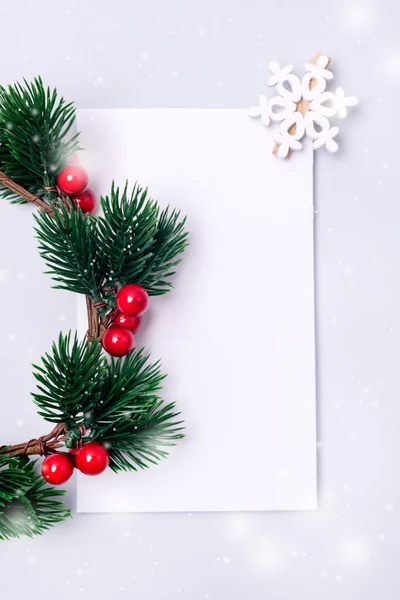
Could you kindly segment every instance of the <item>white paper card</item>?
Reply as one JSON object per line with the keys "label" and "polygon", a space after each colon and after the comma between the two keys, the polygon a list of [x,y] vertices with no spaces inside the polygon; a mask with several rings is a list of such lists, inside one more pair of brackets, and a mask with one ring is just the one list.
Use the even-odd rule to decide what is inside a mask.
{"label": "white paper card", "polygon": [[[132,185],[137,179],[160,204],[180,208],[188,217],[191,244],[174,280],[175,290],[163,297],[152,299],[136,344],[145,347],[155,360],[159,358],[168,376],[163,394],[167,401],[175,400],[186,422],[186,437],[173,449],[169,458],[145,471],[78,478],[78,512],[106,512],[299,510],[316,508],[316,428],[313,257],[313,160],[311,147],[282,161],[271,154],[271,135],[260,123],[248,118],[244,110],[151,109],[147,110],[78,110],[78,128],[82,133],[83,158],[90,175],[90,186],[101,195],[109,192],[113,178],[122,187],[128,178]],[[87,325],[83,299],[79,304],[80,333],[84,335]]]}

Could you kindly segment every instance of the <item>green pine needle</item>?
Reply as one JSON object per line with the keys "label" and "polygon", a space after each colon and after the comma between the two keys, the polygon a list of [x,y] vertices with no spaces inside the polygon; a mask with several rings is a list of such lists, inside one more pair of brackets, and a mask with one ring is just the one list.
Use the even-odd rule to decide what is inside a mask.
{"label": "green pine needle", "polygon": [[95,301],[99,299],[104,279],[103,257],[98,242],[96,223],[96,219],[83,214],[79,207],[76,211],[71,204],[68,208],[61,201],[54,209],[53,216],[43,211],[37,212],[34,216],[36,223],[35,229],[39,243],[38,248],[49,269],[48,273],[56,283],[55,288],[67,290],[77,293],[91,296]]}
{"label": "green pine needle", "polygon": [[183,438],[183,421],[175,419],[181,414],[175,411],[175,403],[164,405],[161,400],[155,400],[147,405],[145,410],[133,413],[120,418],[102,428],[94,429],[93,439],[99,440],[109,449],[110,457],[110,468],[115,472],[143,469],[156,464],[163,458],[168,457],[167,447],[174,446],[177,440]]}
{"label": "green pine needle", "polygon": [[39,251],[49,268],[48,272],[56,283],[54,287],[90,296],[94,302],[105,301],[108,310],[115,306],[115,297],[103,289],[133,283],[141,284],[151,296],[167,293],[172,287],[170,280],[181,260],[180,256],[187,246],[187,233],[185,229],[185,219],[180,219],[179,212],[166,210],[161,212],[158,204],[147,196],[147,191],[135,184],[130,195],[126,184],[122,194],[113,184],[110,195],[100,199],[104,215],[97,218],[86,215],[71,206],[69,211],[62,202],[54,206],[54,217],[42,211],[35,215],[36,223],[35,229],[39,243]]}
{"label": "green pine needle", "polygon": [[158,394],[162,386],[162,382],[165,377],[161,372],[159,363],[148,364],[149,357],[143,354],[143,350],[131,352],[125,359],[111,360],[103,389],[102,398],[93,414],[93,422],[90,438],[103,442],[110,451],[110,468],[114,471],[145,468],[167,456],[166,446],[173,446],[177,440],[183,437],[182,421],[175,420],[179,413],[175,411],[175,403],[165,405]]}
{"label": "green pine needle", "polygon": [[112,187],[111,194],[101,199],[103,214],[98,220],[99,242],[106,258],[108,274],[112,281],[131,282],[136,282],[146,267],[147,261],[150,257],[158,214],[158,207],[156,203],[147,197],[147,189],[143,190],[136,183],[128,197],[127,185],[121,196],[118,188]]}
{"label": "green pine needle", "polygon": [[37,382],[38,391],[32,394],[35,402],[39,409],[38,413],[46,420],[55,423],[64,423],[69,430],[87,422],[86,415],[92,411],[100,397],[106,374],[106,361],[103,355],[101,346],[97,341],[90,342],[86,340],[78,342],[76,335],[72,338],[70,333],[64,336],[60,334],[57,344],[53,343],[51,353],[47,353],[43,356],[41,365],[35,365],[33,374]]}
{"label": "green pine needle", "polygon": [[[35,195],[44,196],[44,188],[55,185],[55,177],[64,167],[72,154],[79,149],[78,134],[71,135],[71,129],[75,120],[75,108],[73,103],[66,103],[63,98],[58,98],[56,89],[45,88],[41,78],[37,76],[31,84],[24,80],[24,84],[17,83],[6,88],[0,85],[0,170]],[[3,187],[0,190],[3,197],[15,202],[25,202],[21,197]]]}
{"label": "green pine needle", "polygon": [[154,464],[167,455],[166,447],[174,445],[175,441],[183,436],[183,427],[173,403],[165,405],[159,395],[165,375],[161,373],[159,362],[152,364],[142,350],[134,350],[123,359],[112,359],[108,362],[101,354],[101,345],[96,342],[78,341],[69,334],[65,336],[60,334],[58,344],[53,343],[52,352],[45,354],[39,367],[34,365],[38,391],[32,394],[40,415],[50,422],[64,423],[71,434],[66,445],[74,445],[78,425],[84,425],[88,431],[85,441],[96,440],[106,445],[110,453],[110,467],[114,470],[134,470]]}
{"label": "green pine needle", "polygon": [[48,486],[40,475],[36,474],[34,468],[35,461],[31,461],[26,457],[12,457],[5,455],[3,450],[0,454],[0,540],[7,540],[20,537],[24,535],[30,537],[43,533],[55,524],[70,516],[70,511],[66,509],[61,501],[54,499],[61,496],[66,492]]}
{"label": "green pine needle", "polygon": [[130,195],[127,183],[122,193],[113,184],[110,195],[100,198],[103,214],[98,220],[100,246],[105,255],[108,266],[108,280],[117,281],[122,285],[129,283],[136,283],[142,285],[150,295],[159,295],[168,292],[172,286],[169,280],[174,273],[176,267],[182,260],[178,257],[186,248],[188,235],[185,229],[185,218],[181,219],[179,212],[169,210],[168,208],[161,212],[158,203],[148,197],[147,188],[143,190],[136,182]]}

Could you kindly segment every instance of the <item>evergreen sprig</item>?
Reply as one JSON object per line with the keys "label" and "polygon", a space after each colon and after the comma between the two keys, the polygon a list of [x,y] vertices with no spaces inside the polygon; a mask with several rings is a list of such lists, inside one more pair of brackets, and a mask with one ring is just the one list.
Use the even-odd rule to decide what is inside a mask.
{"label": "evergreen sprig", "polygon": [[102,293],[102,285],[105,278],[103,265],[105,258],[99,247],[98,242],[96,219],[84,215],[80,209],[74,210],[72,204],[56,203],[52,215],[41,210],[34,215],[36,223],[35,229],[37,236],[39,253],[44,259],[49,269],[46,273],[51,275],[56,284],[54,287],[90,296],[94,301],[98,301]]}
{"label": "evergreen sprig", "polygon": [[[37,76],[31,84],[24,80],[24,84],[17,83],[6,88],[0,85],[0,170],[35,195],[44,196],[45,188],[54,186],[56,176],[65,165],[72,154],[79,149],[78,134],[70,135],[75,119],[75,108],[73,103],[68,103],[62,98],[58,98],[57,91],[45,87],[41,78]],[[4,187],[1,190],[3,196],[13,202],[24,203],[24,199]]]}
{"label": "evergreen sprig", "polygon": [[39,251],[49,268],[48,272],[56,283],[55,287],[90,296],[94,302],[104,301],[109,310],[115,306],[115,297],[103,290],[128,283],[142,284],[150,296],[164,294],[172,288],[171,279],[187,245],[187,232],[185,228],[185,218],[180,218],[179,211],[161,210],[157,202],[148,197],[147,189],[143,189],[136,183],[129,194],[127,183],[122,193],[113,183],[110,195],[101,198],[102,215],[95,219],[61,203],[54,206],[54,216],[42,211],[35,215],[36,223],[35,229],[39,243]]}
{"label": "evergreen sprig", "polygon": [[162,387],[162,382],[165,377],[161,372],[159,363],[149,364],[149,357],[144,355],[143,350],[131,352],[125,359],[111,360],[108,366],[101,400],[93,413],[93,422],[90,435],[93,439],[100,441],[108,447],[110,455],[110,468],[115,471],[124,470],[135,470],[148,467],[150,463],[155,464],[167,455],[165,447],[174,445],[175,441],[183,437],[182,420],[176,420],[180,413],[175,411],[175,403],[165,404],[158,394]]}
{"label": "evergreen sprig", "polygon": [[39,409],[38,413],[46,420],[55,423],[63,423],[68,430],[72,429],[87,421],[86,415],[91,412],[99,399],[104,382],[106,365],[106,360],[102,353],[101,345],[94,341],[90,342],[86,339],[79,342],[76,335],[71,339],[71,333],[66,335],[60,334],[57,344],[53,342],[51,353],[47,353],[43,356],[41,365],[35,365],[33,374],[37,382],[38,391],[32,394],[35,402]]}
{"label": "evergreen sprig", "polygon": [[0,540],[6,540],[23,536],[31,537],[43,533],[53,525],[70,516],[70,511],[66,509],[62,502],[56,499],[66,492],[48,486],[40,475],[36,474],[34,468],[35,461],[31,461],[26,457],[14,457],[6,455],[3,450],[0,454]]}
{"label": "evergreen sprig", "polygon": [[177,258],[184,251],[188,244],[187,239],[188,234],[185,230],[186,217],[180,220],[180,212],[167,208],[162,211],[158,220],[151,251],[151,255],[147,263],[147,267],[143,272],[139,278],[139,283],[148,291],[149,295],[161,295],[167,293],[173,287],[170,278],[175,274],[177,265],[181,262],[182,258]]}
{"label": "evergreen sprig", "polygon": [[145,410],[134,413],[130,416],[118,419],[99,430],[94,429],[93,439],[100,441],[109,449],[110,459],[110,468],[116,472],[143,469],[156,464],[163,458],[168,456],[167,448],[175,445],[175,441],[183,437],[183,421],[174,421],[180,413],[175,411],[175,403],[164,405],[162,400],[156,400],[146,406]]}
{"label": "evergreen sprig", "polygon": [[112,359],[108,361],[101,354],[101,346],[96,342],[82,341],[60,334],[58,344],[53,343],[51,353],[46,353],[40,366],[34,365],[38,391],[32,394],[40,415],[50,422],[65,424],[70,433],[67,445],[75,445],[77,427],[83,424],[89,431],[84,441],[95,440],[107,445],[110,455],[110,466],[114,471],[144,468],[168,455],[164,447],[174,445],[175,441],[183,436],[182,421],[175,420],[178,414],[173,403],[165,404],[159,395],[165,376],[161,372],[159,363],[152,364],[142,350],[134,350],[123,359]]}
{"label": "evergreen sprig", "polygon": [[185,229],[186,218],[180,219],[180,213],[176,211],[171,212],[168,208],[161,212],[158,203],[148,197],[148,189],[142,189],[136,182],[131,193],[128,193],[128,182],[121,195],[119,188],[112,185],[111,194],[101,198],[103,215],[98,218],[99,246],[106,256],[108,282],[117,281],[122,285],[133,282],[142,285],[150,295],[158,295],[166,293],[172,286],[169,280],[174,273],[174,269],[181,260],[180,256],[187,246],[187,233]]}

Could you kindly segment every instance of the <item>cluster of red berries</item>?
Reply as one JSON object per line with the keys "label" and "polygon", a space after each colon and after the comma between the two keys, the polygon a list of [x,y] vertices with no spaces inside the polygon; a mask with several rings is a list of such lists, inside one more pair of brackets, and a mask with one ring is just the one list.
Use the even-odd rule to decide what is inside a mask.
{"label": "cluster of red berries", "polygon": [[97,442],[89,442],[84,444],[78,449],[71,449],[69,453],[58,452],[50,455],[45,458],[42,464],[41,471],[43,478],[49,483],[53,485],[60,485],[66,482],[72,475],[75,468],[87,475],[97,475],[103,472],[107,467],[109,463],[109,453],[103,445]]}
{"label": "cluster of red berries", "polygon": [[96,208],[96,199],[93,191],[87,187],[89,180],[87,172],[78,164],[73,163],[68,165],[57,175],[57,185],[60,190],[69,196],[71,196],[75,206],[79,206],[83,213],[90,213]]}
{"label": "cluster of red berries", "polygon": [[103,335],[102,344],[105,351],[111,355],[117,357],[125,356],[134,348],[135,344],[134,334],[138,329],[141,323],[141,316],[147,310],[149,303],[149,298],[145,289],[137,284],[129,284],[122,287],[118,292],[116,298],[116,302],[119,312]]}

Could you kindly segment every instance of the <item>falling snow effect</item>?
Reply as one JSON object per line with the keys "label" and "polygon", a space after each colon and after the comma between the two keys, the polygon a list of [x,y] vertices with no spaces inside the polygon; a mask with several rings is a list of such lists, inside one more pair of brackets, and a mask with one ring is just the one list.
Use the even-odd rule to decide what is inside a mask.
{"label": "falling snow effect", "polygon": [[336,116],[340,119],[344,119],[347,115],[349,107],[357,106],[357,98],[353,96],[346,96],[342,88],[338,87],[335,92],[326,91],[328,81],[333,79],[333,74],[329,69],[329,57],[320,54],[315,63],[305,63],[306,74],[301,79],[293,73],[293,65],[287,65],[281,68],[277,62],[270,62],[269,67],[272,75],[268,81],[269,87],[276,87],[277,95],[269,99],[264,95],[260,96],[259,105],[250,107],[248,111],[249,116],[253,118],[260,118],[263,125],[268,126],[272,123],[280,123],[278,131],[274,134],[274,141],[277,146],[276,155],[282,158],[288,157],[291,151],[300,150],[303,146],[302,140],[305,136],[311,139],[313,149],[317,149],[323,146],[330,152],[336,152],[339,146],[335,138],[339,132],[339,127],[331,125],[330,119]]}

